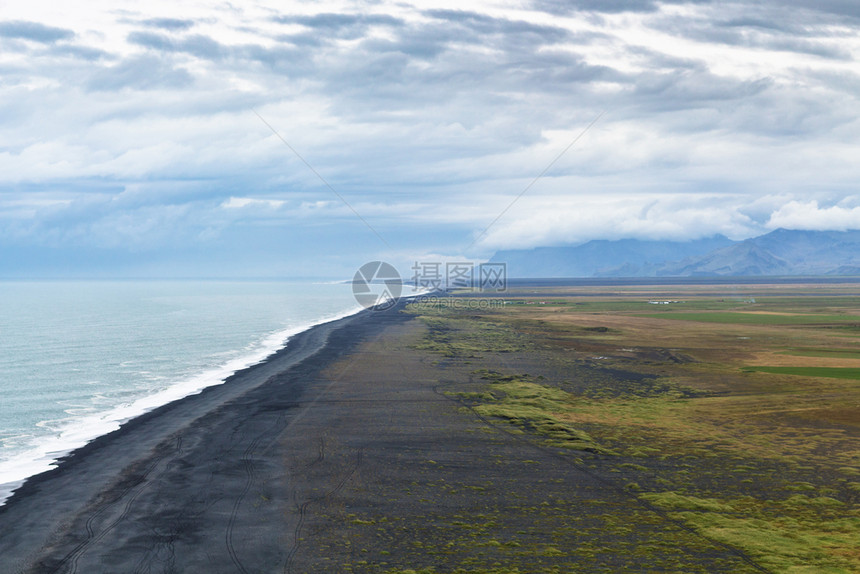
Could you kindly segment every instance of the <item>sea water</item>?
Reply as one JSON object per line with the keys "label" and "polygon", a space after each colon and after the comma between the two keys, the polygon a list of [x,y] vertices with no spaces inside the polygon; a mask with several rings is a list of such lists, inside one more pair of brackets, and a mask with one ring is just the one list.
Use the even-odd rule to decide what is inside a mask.
{"label": "sea water", "polygon": [[29,476],[51,469],[57,458],[99,436],[117,429],[123,422],[159,406],[219,383],[236,371],[259,362],[284,346],[286,339],[310,326],[360,311],[348,284],[309,282],[125,281],[43,281],[39,282],[0,282],[0,504]]}

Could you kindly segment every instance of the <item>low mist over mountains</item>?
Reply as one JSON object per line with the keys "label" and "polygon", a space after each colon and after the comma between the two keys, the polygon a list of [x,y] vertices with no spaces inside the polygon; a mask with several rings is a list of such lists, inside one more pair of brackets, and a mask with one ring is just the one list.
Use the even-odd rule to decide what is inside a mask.
{"label": "low mist over mountains", "polygon": [[525,250],[505,250],[497,252],[489,261],[507,263],[508,277],[656,277],[798,275],[860,275],[860,230],[846,231],[809,231],[779,229],[765,235],[737,242],[720,235],[709,238],[684,242],[662,241],[647,241],[628,239],[615,241],[597,240],[576,246],[544,247]]}

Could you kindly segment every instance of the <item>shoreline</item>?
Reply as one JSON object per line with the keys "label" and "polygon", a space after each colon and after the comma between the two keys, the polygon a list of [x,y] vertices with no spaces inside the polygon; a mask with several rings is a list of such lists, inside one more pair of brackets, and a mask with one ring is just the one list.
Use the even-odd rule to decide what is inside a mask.
{"label": "shoreline", "polygon": [[[91,443],[120,430],[124,426],[138,418],[188,397],[198,395],[207,389],[225,384],[238,373],[266,362],[285,349],[293,339],[318,326],[340,320],[361,313],[363,309],[355,308],[321,317],[317,320],[295,327],[282,329],[268,336],[259,343],[260,349],[252,349],[245,355],[233,358],[228,362],[179,380],[164,388],[136,398],[129,403],[111,406],[106,410],[70,422],[53,436],[42,437],[43,441],[37,442],[3,463],[13,465],[7,474],[17,476],[0,484],[0,509],[31,479],[52,471],[64,460]],[[96,427],[82,436],[66,437],[70,432],[74,434],[77,429],[89,427],[90,422]],[[280,338],[275,344],[269,343],[276,335]],[[25,460],[23,455],[32,453],[31,457]]]}
{"label": "shoreline", "polygon": [[[220,396],[215,386],[203,401],[191,397],[173,409],[139,421],[123,435],[73,460],[0,516],[0,564],[4,573],[144,572],[362,572],[370,574],[448,571],[476,572],[661,571],[753,573],[802,566],[850,565],[857,538],[854,526],[834,528],[833,521],[855,514],[857,500],[846,480],[860,472],[852,464],[857,425],[844,406],[858,403],[856,387],[830,378],[805,382],[797,389],[816,400],[822,389],[841,398],[812,419],[797,419],[792,409],[772,409],[796,404],[792,381],[741,371],[752,344],[764,351],[800,334],[821,348],[836,345],[856,353],[841,332],[820,331],[818,322],[787,326],[777,323],[724,325],[669,323],[665,317],[633,316],[615,300],[583,301],[580,306],[509,307],[505,313],[464,311],[452,305],[400,313],[406,302],[384,312],[366,312],[315,330],[292,349],[291,361],[238,373],[234,397]],[[813,309],[833,327],[847,324],[832,317],[840,309],[856,316],[856,302],[829,296],[854,287],[824,292],[826,307]],[[808,305],[777,290],[758,306],[793,314]],[[731,366],[691,382],[661,384],[668,378],[707,372],[715,365]],[[696,303],[703,313],[725,312],[725,302],[706,298]],[[791,536],[790,546],[773,546],[772,541]],[[825,556],[817,540],[833,541]],[[754,419],[764,406],[769,407],[768,419]],[[794,463],[802,451],[809,466]],[[749,331],[774,337],[745,338]],[[812,439],[799,444],[797,431]]]}
{"label": "shoreline", "polygon": [[[240,370],[228,377],[224,381],[158,407],[125,422],[117,430],[101,436],[59,458],[55,468],[29,477],[0,507],[0,553],[5,571],[54,571],[62,567],[63,559],[57,568],[41,566],[38,556],[49,550],[70,533],[62,531],[75,521],[94,501],[109,499],[127,483],[141,481],[141,467],[152,466],[152,460],[174,440],[186,441],[181,437],[187,433],[205,437],[205,419],[218,415],[231,419],[242,416],[234,406],[251,394],[286,377],[290,379],[286,393],[296,400],[312,390],[309,381],[290,376],[291,371],[320,369],[357,344],[362,332],[379,322],[370,319],[379,313],[361,310],[353,314],[313,326],[291,337],[282,348],[260,362]],[[345,331],[357,332],[358,338],[352,340]]]}

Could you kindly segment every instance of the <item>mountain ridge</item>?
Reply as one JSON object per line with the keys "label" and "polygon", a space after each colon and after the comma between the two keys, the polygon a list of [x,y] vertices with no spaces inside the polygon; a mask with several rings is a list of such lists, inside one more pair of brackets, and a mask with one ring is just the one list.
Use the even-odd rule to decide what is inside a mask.
{"label": "mountain ridge", "polygon": [[615,240],[595,240],[573,246],[541,247],[524,250],[502,250],[493,255],[489,262],[506,263],[509,277],[523,278],[582,277],[671,277],[815,275],[860,275],[860,230],[829,231],[790,230],[781,228],[763,235],[736,242],[721,235],[690,241],[662,241],[629,239]]}

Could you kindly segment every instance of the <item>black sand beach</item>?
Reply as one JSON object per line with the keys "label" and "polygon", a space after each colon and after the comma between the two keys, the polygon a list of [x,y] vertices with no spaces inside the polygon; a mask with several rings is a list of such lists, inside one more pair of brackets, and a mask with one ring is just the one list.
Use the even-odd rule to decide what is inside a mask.
{"label": "black sand beach", "polygon": [[[30,479],[0,510],[0,568],[4,572],[139,572],[160,571],[217,572],[278,571],[286,559],[299,514],[291,522],[298,485],[293,477],[287,486],[287,465],[294,462],[276,448],[280,437],[296,432],[292,430],[327,389],[319,374],[324,367],[352,350],[359,341],[379,334],[388,322],[401,319],[395,314],[385,317],[365,313],[315,327],[292,338],[287,347],[265,362],[239,372],[223,384],[165,406],[133,420],[66,457],[57,469]],[[272,492],[271,500],[261,507],[259,489],[264,483]],[[318,452],[317,440],[309,448]]]}
{"label": "black sand beach", "polygon": [[[223,385],[163,407],[72,454],[56,470],[30,480],[0,512],[0,563],[2,572],[199,572],[203,573],[302,572],[537,572],[698,571],[721,572],[759,571],[743,554],[701,538],[623,491],[623,476],[609,480],[582,464],[583,452],[552,448],[475,413],[457,397],[473,383],[471,359],[458,364],[419,350],[427,325],[402,311],[402,304],[385,312],[368,312],[317,327],[294,338],[284,350],[266,362],[239,373]],[[492,356],[506,368],[525,368],[538,359],[529,354],[505,353]],[[640,562],[635,549],[648,547],[648,562]]]}

